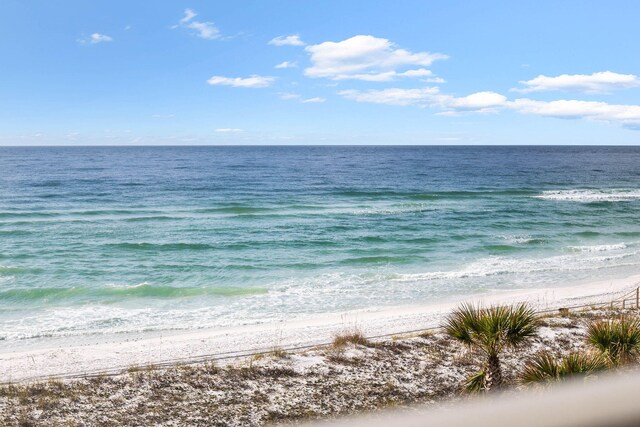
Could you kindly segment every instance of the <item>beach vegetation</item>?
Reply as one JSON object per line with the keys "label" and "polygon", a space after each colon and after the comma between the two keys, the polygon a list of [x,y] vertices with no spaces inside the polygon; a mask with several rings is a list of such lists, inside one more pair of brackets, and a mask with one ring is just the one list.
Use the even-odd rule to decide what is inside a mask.
{"label": "beach vegetation", "polygon": [[281,359],[289,356],[289,354],[286,350],[281,347],[277,346],[276,346],[271,350],[270,355],[274,358]]}
{"label": "beach vegetation", "polygon": [[533,356],[526,364],[520,376],[520,382],[524,384],[543,383],[550,383],[559,381],[570,377],[581,376],[585,377],[590,376],[600,371],[607,369],[608,365],[608,361],[602,354],[590,352],[573,352],[560,359],[554,357],[554,355],[547,351],[543,351]]}
{"label": "beach vegetation", "polygon": [[362,332],[356,330],[348,333],[340,334],[335,336],[332,342],[333,347],[340,348],[345,346],[348,344],[352,344],[366,346],[371,346],[372,344],[364,335]]}
{"label": "beach vegetation", "polygon": [[443,328],[448,335],[467,346],[470,350],[479,351],[484,356],[485,361],[480,371],[470,376],[465,383],[465,389],[470,392],[487,391],[501,388],[503,382],[503,376],[500,358],[502,352],[508,348],[515,349],[525,344],[536,335],[539,325],[539,318],[533,309],[524,303],[513,306],[497,306],[485,308],[471,304],[463,304],[454,310],[444,323]]}
{"label": "beach vegetation", "polygon": [[622,318],[612,320],[604,319],[591,322],[587,327],[587,342],[593,347],[606,357],[612,367],[624,365],[633,361],[637,358],[640,351],[640,320],[628,317],[620,317]]}

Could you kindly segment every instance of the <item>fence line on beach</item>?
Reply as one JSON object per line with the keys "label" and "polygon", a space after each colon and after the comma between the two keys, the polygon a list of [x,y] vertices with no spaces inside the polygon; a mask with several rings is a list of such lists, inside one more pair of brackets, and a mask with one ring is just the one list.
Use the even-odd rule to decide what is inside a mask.
{"label": "fence line on beach", "polygon": [[[638,282],[636,288],[629,292],[619,297],[606,302],[600,302],[536,310],[537,314],[542,315],[557,312],[562,315],[568,314],[570,310],[589,308],[595,309],[600,308],[608,308],[612,309],[616,308],[640,310],[640,282]],[[209,358],[201,361],[212,360],[225,360],[273,353],[275,347],[267,349],[258,349],[247,352],[233,352],[217,353],[199,356],[203,358]],[[441,326],[435,326],[431,327],[396,332],[366,336],[367,339],[374,340],[398,336],[402,336],[441,330]],[[323,343],[292,347],[277,347],[278,350],[289,351],[298,351],[331,345],[331,342],[323,342]],[[626,305],[626,301],[630,301],[635,304]],[[171,361],[167,361],[167,365],[172,365]],[[174,365],[179,360],[177,359],[173,361]],[[517,302],[508,305],[519,304]]]}
{"label": "fence line on beach", "polygon": [[[599,302],[551,308],[540,310],[535,310],[537,314],[542,315],[557,312],[561,314],[569,313],[567,311],[585,308],[590,308],[594,309],[601,308],[612,308],[633,309],[640,310],[640,282],[638,282],[636,288],[621,296],[606,302]],[[396,336],[400,336],[440,330],[441,326],[435,326],[431,327],[381,334],[366,336],[366,338],[372,340]],[[325,343],[307,345],[294,347],[283,347],[278,349],[294,351],[326,346],[331,344],[331,342],[323,342]],[[221,360],[243,356],[235,356],[238,352],[225,352],[207,355],[212,356],[218,355],[223,356],[216,359]],[[243,355],[248,356],[273,353],[274,347],[267,349],[261,349],[252,351]],[[631,301],[633,304],[626,305],[626,301]],[[520,302],[515,302],[508,305],[518,304]]]}
{"label": "fence line on beach", "polygon": [[[212,362],[247,358],[272,354],[274,351],[295,352],[330,346],[332,341],[297,346],[283,347],[275,345],[268,348],[212,353],[183,358],[168,359],[151,363],[147,366],[155,368],[163,368],[180,365],[188,365],[205,362]],[[595,309],[612,309],[616,308],[640,310],[640,282],[636,282],[634,289],[624,294],[604,302],[598,302],[536,310],[537,315],[545,315],[556,312],[562,315],[568,315],[571,310],[590,308]],[[65,375],[54,375],[55,378],[65,379],[82,378],[89,378],[103,376],[115,376],[127,372],[130,368],[119,367],[108,370],[103,370],[92,372],[73,373]],[[389,333],[366,336],[368,340],[380,340],[391,337],[415,335],[415,334],[435,332],[441,330],[440,326],[431,327],[400,331]],[[27,380],[38,380],[38,376]],[[9,383],[0,381],[0,385]],[[518,304],[518,302],[513,302],[508,305]]]}

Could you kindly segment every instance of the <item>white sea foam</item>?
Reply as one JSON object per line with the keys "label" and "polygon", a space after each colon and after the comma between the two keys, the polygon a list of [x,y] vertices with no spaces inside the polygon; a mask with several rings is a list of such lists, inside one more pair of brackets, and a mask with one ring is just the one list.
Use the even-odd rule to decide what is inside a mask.
{"label": "white sea foam", "polygon": [[0,276],[0,284],[10,283],[14,281],[15,280],[15,276]]}
{"label": "white sea foam", "polygon": [[391,280],[394,281],[407,281],[411,282],[476,278],[510,274],[527,274],[549,272],[565,272],[589,270],[595,270],[603,268],[618,267],[634,265],[634,263],[620,262],[638,254],[640,252],[631,252],[621,254],[585,257],[574,255],[565,255],[534,259],[524,259],[501,257],[492,257],[473,262],[458,270],[403,274]]}
{"label": "white sea foam", "polygon": [[573,189],[571,190],[560,190],[544,191],[542,194],[531,197],[547,200],[562,201],[569,201],[585,203],[600,202],[605,202],[628,201],[640,199],[640,190],[628,189],[595,190],[581,189]]}
{"label": "white sea foam", "polygon": [[[612,268],[625,268],[638,265],[640,252],[634,243],[585,246],[558,255],[531,257],[496,256],[477,259],[450,270],[430,271],[407,271],[392,266],[338,271],[329,269],[317,273],[275,280],[264,285],[270,291],[264,294],[216,300],[206,298],[186,299],[179,305],[170,305],[159,311],[142,300],[125,307],[114,305],[95,305],[60,307],[30,314],[27,320],[15,317],[0,324],[0,339],[13,340],[38,337],[57,337],[112,333],[231,327],[277,321],[282,318],[298,319],[327,312],[329,306],[333,312],[393,304],[409,304],[418,301],[434,301],[454,295],[497,289],[522,288],[539,286],[543,283],[562,283],[577,278],[600,277]],[[145,286],[144,282],[132,286]]]}
{"label": "white sea foam", "polygon": [[624,243],[617,244],[612,244],[584,246],[569,246],[568,249],[572,251],[579,252],[602,252],[619,250],[626,249],[628,246]]}
{"label": "white sea foam", "polygon": [[507,242],[507,243],[514,244],[525,244],[540,241],[540,239],[532,237],[531,235],[500,235],[502,236],[498,236]]}

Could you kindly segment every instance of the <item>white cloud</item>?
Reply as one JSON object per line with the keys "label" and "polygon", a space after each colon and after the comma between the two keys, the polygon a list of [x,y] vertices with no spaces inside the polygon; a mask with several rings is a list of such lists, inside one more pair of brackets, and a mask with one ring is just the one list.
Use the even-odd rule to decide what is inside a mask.
{"label": "white cloud", "polygon": [[202,22],[194,21],[186,25],[189,28],[195,30],[200,38],[212,40],[219,37],[219,31],[212,23],[208,22]]}
{"label": "white cloud", "polygon": [[429,87],[420,89],[407,89],[395,88],[363,91],[355,90],[346,90],[339,92],[340,96],[359,102],[365,102],[401,106],[413,105],[421,107],[427,107],[440,110],[439,115],[453,115],[463,113],[490,113],[502,110],[511,110],[524,114],[565,119],[582,119],[621,125],[627,128],[640,130],[640,105],[632,105],[610,104],[604,102],[573,100],[539,101],[524,98],[511,101],[499,93],[487,91],[474,93],[463,97],[456,97],[440,93],[438,87]]}
{"label": "white cloud", "polygon": [[436,105],[445,110],[446,113],[473,112],[485,113],[489,112],[493,112],[502,107],[506,106],[507,98],[504,96],[495,92],[487,91],[474,93],[463,97],[455,97],[448,95],[438,95],[434,100]]}
{"label": "white cloud", "polygon": [[337,93],[342,96],[353,101],[372,103],[402,106],[412,105],[427,106],[432,103],[433,99],[439,92],[438,88],[433,87],[418,89],[410,89],[392,88],[380,90],[370,90],[366,91],[352,90],[344,90]]}
{"label": "white cloud", "polygon": [[96,44],[106,42],[110,42],[114,39],[110,36],[98,33],[93,33],[88,37],[81,39],[78,40],[79,43],[84,44]]}
{"label": "white cloud", "polygon": [[[379,90],[344,90],[337,93],[343,97],[354,101],[399,106],[407,106],[411,105],[436,109],[439,115],[453,115],[463,113],[491,113],[503,110],[511,110],[524,114],[565,119],[581,119],[620,125],[630,129],[640,130],[640,105],[609,104],[605,102],[572,100],[539,101],[525,98],[509,100],[504,95],[490,91],[483,91],[460,97],[441,93],[439,87],[426,87],[413,89],[391,88]],[[601,90],[603,86],[590,86],[590,90]]]}
{"label": "white cloud", "polygon": [[280,99],[285,100],[289,100],[298,99],[302,96],[301,95],[293,93],[280,93]]}
{"label": "white cloud", "polygon": [[416,69],[414,70],[410,70],[400,73],[395,71],[391,71],[376,73],[371,73],[353,74],[346,77],[340,77],[334,78],[334,80],[353,79],[365,81],[378,82],[383,82],[392,81],[399,77],[408,77],[413,78],[418,77],[431,76],[432,74],[431,70],[421,69]]}
{"label": "white cloud", "polygon": [[544,75],[540,75],[531,80],[519,82],[527,87],[523,88],[514,88],[510,90],[524,93],[535,92],[560,90],[567,91],[576,91],[590,93],[606,93],[612,90],[630,88],[640,86],[640,80],[636,75],[630,74],[620,74],[608,71],[598,72],[589,75],[576,74],[574,75],[565,74],[554,77],[549,77]]}
{"label": "white cloud", "polygon": [[197,13],[193,10],[189,8],[186,8],[184,12],[184,17],[178,22],[181,24],[185,24],[187,23],[197,16]]}
{"label": "white cloud", "polygon": [[297,63],[296,62],[284,61],[275,66],[274,68],[281,69],[291,68],[295,68],[297,67]]}
{"label": "white cloud", "polygon": [[517,99],[509,103],[510,108],[524,114],[531,114],[546,117],[552,117],[564,119],[584,119],[619,124],[629,128],[640,129],[640,105],[630,105],[610,104],[603,102],[572,100],[540,101],[528,99]]}
{"label": "white cloud", "polygon": [[304,103],[322,103],[326,101],[326,99],[321,97],[315,97],[311,98],[305,99],[300,102]]}
{"label": "white cloud", "polygon": [[270,86],[275,81],[275,77],[252,75],[246,78],[236,77],[213,76],[206,82],[211,85],[218,85],[248,88],[262,88]]}
{"label": "white cloud", "polygon": [[238,128],[219,128],[215,129],[215,132],[220,133],[235,133],[242,132],[245,130]]}
{"label": "white cloud", "polygon": [[300,39],[299,35],[289,35],[287,36],[279,36],[269,41],[268,44],[279,46],[291,45],[292,46],[303,46],[306,44]]}
{"label": "white cloud", "polygon": [[198,13],[188,7],[184,12],[184,16],[177,25],[173,26],[172,28],[182,27],[194,30],[196,35],[201,38],[211,40],[216,39],[220,37],[220,33],[219,31],[212,22],[203,22],[194,20]]}
{"label": "white cloud", "polygon": [[473,112],[492,112],[501,107],[505,106],[507,98],[494,92],[479,92],[463,97],[457,97],[441,94],[438,87],[426,87],[428,88],[414,89],[391,88],[382,90],[370,90],[366,91],[350,90],[341,91],[339,94],[344,97],[359,102],[365,102],[401,106],[414,105],[424,107],[429,107],[441,109],[446,113]]}
{"label": "white cloud", "polygon": [[424,77],[431,76],[432,72],[429,70],[422,68],[418,69],[411,69],[406,71],[402,73],[397,73],[398,76],[405,77]]}
{"label": "white cloud", "polygon": [[304,70],[306,76],[316,78],[328,78],[334,80],[354,79],[372,81],[387,81],[392,80],[396,77],[420,77],[431,75],[431,71],[421,68],[406,71],[400,74],[397,69],[403,67],[419,66],[423,67],[430,66],[434,61],[448,58],[443,54],[424,52],[412,53],[406,50],[398,48],[389,40],[368,35],[358,35],[339,42],[326,42],[315,45],[310,45],[305,48],[310,55],[312,66]]}

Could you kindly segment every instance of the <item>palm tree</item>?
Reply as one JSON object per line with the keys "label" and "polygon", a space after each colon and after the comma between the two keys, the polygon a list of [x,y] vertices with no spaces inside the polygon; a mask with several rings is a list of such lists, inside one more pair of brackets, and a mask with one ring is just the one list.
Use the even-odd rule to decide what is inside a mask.
{"label": "palm tree", "polygon": [[463,304],[451,313],[443,326],[447,334],[466,345],[471,349],[478,349],[486,358],[486,362],[480,371],[469,378],[466,383],[466,389],[470,391],[487,391],[501,387],[503,380],[500,357],[501,352],[507,348],[517,348],[529,341],[536,333],[539,326],[539,320],[533,309],[524,304],[519,304],[515,306],[500,306],[484,308],[470,304]]}
{"label": "palm tree", "polygon": [[602,320],[591,322],[587,328],[587,342],[607,357],[611,366],[614,367],[626,364],[633,360],[640,351],[640,321],[637,319],[631,319],[627,317],[621,317],[620,319],[614,320]]}
{"label": "palm tree", "polygon": [[607,368],[607,360],[601,354],[578,352],[571,353],[561,359],[557,359],[549,351],[543,351],[534,356],[531,360],[528,361],[520,375],[520,381],[525,384],[537,383],[544,382],[548,383],[558,381],[568,377],[580,375],[587,376],[595,372],[603,370]]}

